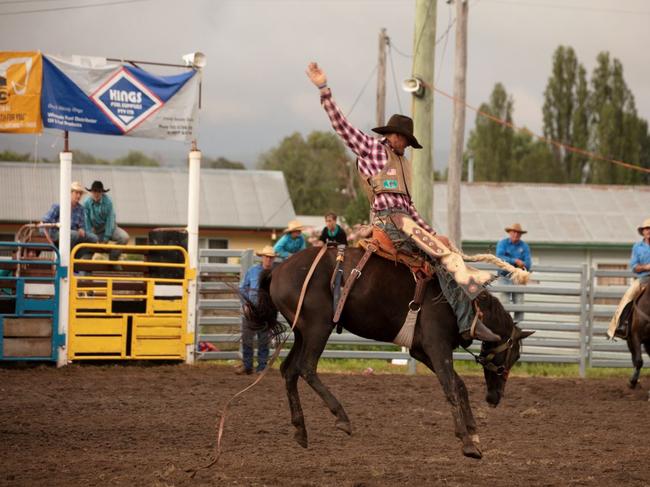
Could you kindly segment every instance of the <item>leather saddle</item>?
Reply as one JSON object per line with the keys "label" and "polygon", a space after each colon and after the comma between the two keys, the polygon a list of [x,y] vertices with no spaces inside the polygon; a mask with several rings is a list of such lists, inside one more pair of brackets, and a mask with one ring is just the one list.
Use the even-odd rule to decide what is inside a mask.
{"label": "leather saddle", "polygon": [[422,255],[408,253],[398,250],[387,234],[378,227],[373,225],[371,237],[359,240],[359,246],[365,249],[370,245],[374,246],[376,250],[373,252],[378,256],[394,262],[402,264],[407,266],[415,276],[430,278],[435,274],[435,270],[429,261]]}

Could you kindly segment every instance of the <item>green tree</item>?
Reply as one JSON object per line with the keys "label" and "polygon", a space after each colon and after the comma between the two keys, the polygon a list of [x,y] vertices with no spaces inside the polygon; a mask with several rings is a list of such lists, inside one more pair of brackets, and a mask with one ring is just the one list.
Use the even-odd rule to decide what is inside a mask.
{"label": "green tree", "polygon": [[[469,136],[467,146],[469,156],[474,158],[474,177],[476,181],[507,181],[511,180],[513,140],[513,130],[509,127],[496,122],[489,118],[477,113],[475,125]],[[479,111],[512,124],[513,100],[507,93],[502,83],[496,83],[490,96],[490,103],[484,103],[480,106]]]}
{"label": "green tree", "polygon": [[259,168],[270,170],[281,170],[284,174],[296,213],[315,215],[331,210],[341,214],[352,199],[356,199],[356,193],[350,192],[349,175],[351,161],[347,156],[345,147],[337,136],[333,133],[314,131],[305,138],[297,132],[283,139],[278,146],[260,155]]}
{"label": "green tree", "polygon": [[[647,126],[638,118],[633,95],[625,83],[622,65],[618,59],[610,59],[609,53],[601,52],[597,58],[597,64],[592,74],[591,83],[592,90],[589,98],[591,130],[593,150],[601,156],[634,164],[639,164],[644,136],[643,132],[647,133]],[[590,165],[589,181],[594,183],[609,184],[632,184],[641,182],[643,176],[639,173],[605,161],[591,160]]]}
{"label": "green tree", "polygon": [[79,150],[73,150],[73,163],[83,165],[107,165],[111,162],[105,159],[96,157],[90,153]]}
{"label": "green tree", "polygon": [[[554,53],[552,73],[548,80],[544,94],[543,117],[543,128],[545,136],[566,145],[588,150],[589,135],[588,124],[589,120],[588,91],[585,68],[579,63],[572,47],[559,46]],[[563,180],[572,183],[578,183],[583,181],[584,170],[588,161],[587,157],[567,150],[554,144],[552,148],[554,157],[563,175]]]}
{"label": "green tree", "polygon": [[127,155],[120,158],[116,159],[112,162],[113,165],[124,166],[143,166],[156,167],[160,166],[158,161],[146,155],[139,151],[129,151]]}
{"label": "green tree", "polygon": [[25,162],[31,160],[31,155],[28,153],[23,154],[17,153],[9,150],[5,150],[0,153],[0,162]]}
{"label": "green tree", "polygon": [[227,169],[246,169],[245,165],[241,162],[237,161],[231,161],[223,157],[219,157],[214,159],[207,157],[203,157],[200,165],[204,168]]}

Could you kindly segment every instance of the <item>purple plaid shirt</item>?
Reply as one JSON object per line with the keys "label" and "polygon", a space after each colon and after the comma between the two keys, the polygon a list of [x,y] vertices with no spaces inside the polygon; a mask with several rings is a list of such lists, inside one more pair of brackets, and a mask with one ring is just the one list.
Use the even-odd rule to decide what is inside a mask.
{"label": "purple plaid shirt", "polygon": [[[388,161],[388,155],[386,151],[391,149],[385,137],[379,138],[367,135],[350,124],[332,98],[331,90],[327,89],[327,93],[321,94],[321,102],[335,130],[345,143],[358,157],[358,171],[366,178],[376,175],[384,168]],[[426,223],[419,214],[409,196],[395,193],[382,193],[374,196],[372,207],[374,211],[378,211],[390,209],[401,209],[410,215],[417,224],[429,232],[436,234],[431,226]]]}

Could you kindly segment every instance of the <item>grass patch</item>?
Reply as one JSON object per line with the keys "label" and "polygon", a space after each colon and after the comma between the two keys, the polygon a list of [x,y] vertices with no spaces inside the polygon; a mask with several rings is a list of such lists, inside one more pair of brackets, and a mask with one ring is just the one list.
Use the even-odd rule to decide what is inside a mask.
{"label": "grass patch", "polygon": [[[408,365],[396,365],[385,359],[338,359],[324,358],[319,361],[318,370],[321,373],[352,374],[361,374],[370,368],[373,374],[409,374]],[[579,378],[579,366],[575,364],[535,363],[518,363],[511,372],[510,376],[521,377],[577,378]],[[631,368],[587,368],[586,375],[588,379],[627,378],[631,373]],[[483,376],[483,370],[481,366],[472,361],[458,360],[454,362],[454,369],[462,376]],[[227,361],[219,361],[199,362],[199,364],[234,367],[238,365],[239,361],[229,360]],[[416,366],[416,374],[421,375],[430,375],[431,371],[425,366],[418,362]],[[280,364],[276,364],[273,368],[278,369]]]}

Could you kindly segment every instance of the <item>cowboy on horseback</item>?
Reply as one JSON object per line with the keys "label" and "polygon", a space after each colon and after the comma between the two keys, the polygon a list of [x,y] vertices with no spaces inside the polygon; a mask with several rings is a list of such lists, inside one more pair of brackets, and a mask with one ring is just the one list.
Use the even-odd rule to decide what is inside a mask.
{"label": "cowboy on horseback", "polygon": [[630,268],[636,275],[636,279],[634,279],[619,303],[607,331],[607,335],[611,339],[616,337],[626,339],[628,332],[628,325],[631,319],[632,310],[630,305],[650,281],[650,219],[646,219],[637,229],[638,233],[644,238],[634,244],[631,255],[630,264]]}
{"label": "cowboy on horseback", "polygon": [[483,290],[483,285],[491,281],[489,273],[466,267],[460,254],[449,250],[453,247],[446,237],[436,235],[435,231],[422,218],[417,211],[411,198],[409,187],[410,177],[410,166],[403,153],[409,145],[415,149],[422,148],[413,134],[413,120],[407,116],[394,114],[386,125],[372,130],[384,137],[378,138],[366,134],[351,125],[334,101],[324,71],[314,62],[308,65],[306,73],[311,81],[320,91],[321,102],[331,122],[333,128],[357,157],[357,168],[366,185],[374,216],[372,224],[384,232],[400,252],[428,255],[438,274],[443,293],[456,315],[460,333],[465,340],[477,338],[483,341],[499,341],[500,337],[483,324],[471,301]]}

